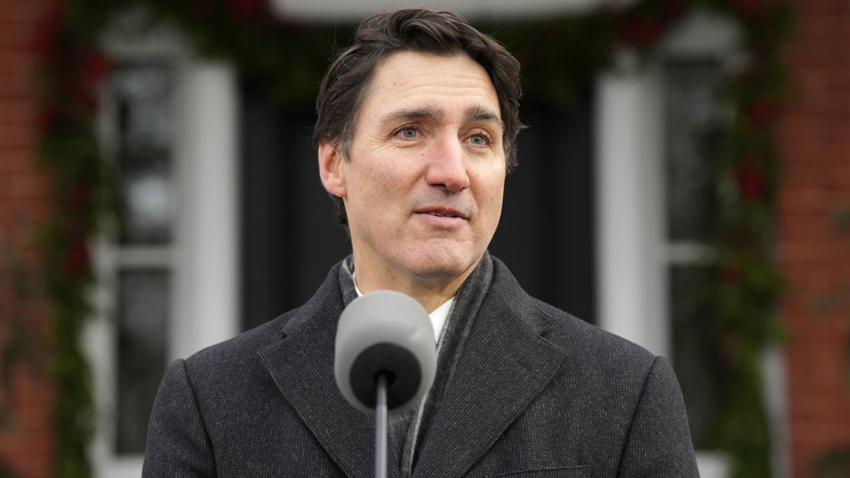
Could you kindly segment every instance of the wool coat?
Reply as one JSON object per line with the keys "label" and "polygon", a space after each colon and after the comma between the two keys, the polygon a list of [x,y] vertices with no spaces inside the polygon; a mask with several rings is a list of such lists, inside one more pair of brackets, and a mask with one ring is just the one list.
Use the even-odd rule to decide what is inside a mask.
{"label": "wool coat", "polygon": [[[521,478],[689,478],[698,476],[684,405],[677,380],[667,360],[527,295],[502,262],[493,257],[492,276],[449,379],[444,385],[440,407],[429,421],[418,446],[413,478],[503,477]],[[257,328],[170,365],[160,387],[150,422],[143,478],[235,477],[335,477],[366,478],[374,476],[374,418],[351,407],[337,390],[333,372],[336,323],[346,303],[340,285],[339,263],[307,304]],[[400,471],[391,468],[388,476],[397,477]]]}

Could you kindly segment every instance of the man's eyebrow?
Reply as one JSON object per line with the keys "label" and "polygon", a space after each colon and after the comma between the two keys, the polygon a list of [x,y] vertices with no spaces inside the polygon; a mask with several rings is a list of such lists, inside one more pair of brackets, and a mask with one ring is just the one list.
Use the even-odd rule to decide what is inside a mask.
{"label": "man's eyebrow", "polygon": [[[381,124],[390,124],[402,121],[421,120],[419,119],[440,120],[445,116],[445,112],[441,109],[430,107],[422,107],[424,108],[406,109],[397,110],[389,113],[382,118]],[[464,121],[468,123],[471,122],[489,122],[496,123],[504,129],[504,124],[496,113],[479,105],[468,107],[464,114]]]}
{"label": "man's eyebrow", "polygon": [[496,113],[479,105],[475,105],[467,109],[465,113],[465,121],[468,122],[479,121],[498,123],[504,131],[504,124]]}
{"label": "man's eyebrow", "polygon": [[394,111],[389,113],[382,119],[381,123],[385,124],[400,121],[404,121],[420,119],[431,119],[433,120],[442,118],[444,114],[441,110],[430,107],[423,107],[425,108],[409,109],[405,109]]}
{"label": "man's eyebrow", "polygon": [[475,105],[468,108],[465,113],[465,120],[469,122],[470,121],[492,121],[501,122],[498,116],[494,112],[479,105]]}

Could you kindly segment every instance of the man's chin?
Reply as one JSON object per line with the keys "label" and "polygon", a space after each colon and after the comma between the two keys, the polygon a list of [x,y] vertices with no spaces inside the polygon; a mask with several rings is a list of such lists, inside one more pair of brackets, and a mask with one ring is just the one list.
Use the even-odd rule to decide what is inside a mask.
{"label": "man's chin", "polygon": [[463,276],[468,275],[475,266],[480,260],[480,256],[473,259],[468,257],[453,257],[446,255],[435,255],[418,261],[412,269],[415,275],[426,281],[451,281]]}

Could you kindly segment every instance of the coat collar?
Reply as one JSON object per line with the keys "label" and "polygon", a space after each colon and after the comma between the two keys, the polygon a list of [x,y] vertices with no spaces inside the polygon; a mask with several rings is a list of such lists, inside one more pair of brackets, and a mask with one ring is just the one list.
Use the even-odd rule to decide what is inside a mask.
{"label": "coat collar", "polygon": [[374,418],[358,411],[348,404],[337,388],[334,376],[334,345],[338,319],[344,308],[344,303],[338,277],[340,264],[333,267],[325,281],[314,296],[303,306],[297,310],[293,316],[284,326],[280,340],[258,351],[262,360],[280,391],[324,448],[348,477],[368,477],[374,475]]}
{"label": "coat collar", "polygon": [[[486,295],[440,406],[425,437],[412,477],[459,477],[468,471],[551,380],[567,354],[565,350],[543,339],[545,323],[533,318],[540,315],[504,265],[494,257],[494,275],[490,290]],[[282,339],[258,352],[280,391],[329,454],[348,477],[367,478],[374,475],[374,418],[356,410],[348,404],[337,389],[333,373],[334,345],[338,319],[345,305],[339,282],[339,264],[333,268],[315,296],[296,312],[284,327]],[[390,477],[396,470],[388,470]]]}

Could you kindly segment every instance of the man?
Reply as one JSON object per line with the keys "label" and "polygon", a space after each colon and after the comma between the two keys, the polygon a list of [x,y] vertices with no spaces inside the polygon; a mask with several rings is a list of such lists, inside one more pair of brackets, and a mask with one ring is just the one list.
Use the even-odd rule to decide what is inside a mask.
{"label": "man", "polygon": [[150,424],[144,471],[145,477],[367,477],[373,474],[374,419],[352,408],[337,391],[333,375],[333,352],[336,323],[344,307],[360,293],[389,288],[411,295],[430,312],[439,338],[436,382],[421,404],[390,420],[388,470],[392,477],[698,477],[681,394],[667,361],[526,295],[504,265],[485,251],[499,222],[506,171],[516,162],[514,142],[518,131],[519,64],[504,48],[454,14],[417,9],[376,15],[359,26],[354,45],[339,56],[324,78],[317,103],[318,117],[315,133],[322,184],[337,202],[337,216],[350,232],[353,255],[335,267],[311,301],[269,323],[170,366],[159,391]]}

